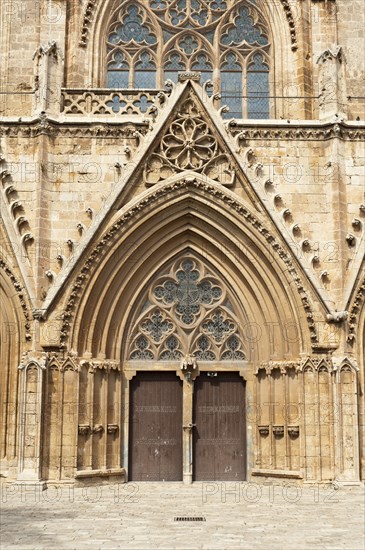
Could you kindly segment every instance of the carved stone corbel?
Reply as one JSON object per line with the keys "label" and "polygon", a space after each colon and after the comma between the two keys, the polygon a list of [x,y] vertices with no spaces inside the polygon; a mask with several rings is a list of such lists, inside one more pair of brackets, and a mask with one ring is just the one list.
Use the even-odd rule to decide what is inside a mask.
{"label": "carved stone corbel", "polygon": [[79,435],[85,435],[83,436],[90,435],[91,431],[91,429],[90,425],[86,424],[83,424],[78,426],[78,431]]}
{"label": "carved stone corbel", "polygon": [[288,426],[288,434],[291,438],[295,438],[299,436],[299,426]]}
{"label": "carved stone corbel", "polygon": [[116,434],[118,432],[119,428],[120,427],[116,424],[108,424],[107,427],[107,433],[110,434]]}
{"label": "carved stone corbel", "polygon": [[273,433],[275,437],[279,438],[284,436],[284,426],[280,426],[276,425],[278,426],[273,426]]}

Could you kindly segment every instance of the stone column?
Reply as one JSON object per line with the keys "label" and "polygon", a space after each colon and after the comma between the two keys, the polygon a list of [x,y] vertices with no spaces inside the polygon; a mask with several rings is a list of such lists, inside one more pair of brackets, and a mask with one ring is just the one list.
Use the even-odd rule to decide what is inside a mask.
{"label": "stone column", "polygon": [[44,354],[40,359],[24,357],[22,362],[18,367],[21,372],[20,381],[19,412],[19,427],[18,480],[26,482],[38,482],[41,480],[42,426],[43,383],[46,359]]}
{"label": "stone column", "polygon": [[121,420],[122,424],[122,434],[121,432],[122,443],[121,460],[123,468],[126,468],[127,472],[126,481],[128,481],[129,471],[129,419],[130,411],[129,407],[130,403],[130,383],[133,377],[136,376],[137,372],[136,370],[129,370],[124,372],[124,376],[122,382],[122,416]]}

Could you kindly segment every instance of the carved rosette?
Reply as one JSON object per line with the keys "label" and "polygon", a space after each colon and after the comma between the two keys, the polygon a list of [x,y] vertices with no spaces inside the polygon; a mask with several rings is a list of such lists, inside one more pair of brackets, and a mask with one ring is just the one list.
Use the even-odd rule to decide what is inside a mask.
{"label": "carved rosette", "polygon": [[227,153],[223,151],[199,107],[193,97],[189,97],[183,104],[176,118],[171,122],[155,152],[148,158],[144,168],[144,181],[147,186],[153,185],[168,178],[173,175],[185,171],[192,171],[205,174],[209,178],[227,186],[233,185],[235,178],[235,171]]}

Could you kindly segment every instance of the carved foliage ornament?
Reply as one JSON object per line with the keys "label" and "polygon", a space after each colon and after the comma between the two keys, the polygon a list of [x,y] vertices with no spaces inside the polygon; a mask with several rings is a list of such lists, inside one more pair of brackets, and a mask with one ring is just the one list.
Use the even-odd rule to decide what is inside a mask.
{"label": "carved foliage ornament", "polygon": [[222,284],[214,276],[210,275],[204,266],[196,259],[186,258],[175,263],[169,273],[159,277],[150,290],[147,300],[137,321],[137,326],[129,355],[129,360],[180,360],[194,351],[191,355],[200,360],[241,360],[245,358],[242,348],[238,327]]}
{"label": "carved foliage ornament", "polygon": [[223,152],[198,106],[191,96],[183,104],[175,119],[171,122],[155,152],[148,158],[144,170],[144,181],[147,186],[152,185],[164,180],[173,175],[186,170],[190,170],[207,175],[209,178],[225,185],[233,185],[235,178],[235,172],[227,154]]}
{"label": "carved foliage ornament", "polygon": [[348,331],[347,342],[352,345],[356,339],[356,331],[360,328],[358,318],[364,306],[365,296],[365,276],[355,297],[349,315]]}
{"label": "carved foliage ornament", "polygon": [[29,310],[27,306],[25,295],[25,291],[23,287],[19,281],[14,275],[9,267],[4,260],[0,257],[0,268],[7,276],[10,280],[15,290],[19,300],[25,320],[25,339],[30,341],[32,337],[30,331],[31,327]]}

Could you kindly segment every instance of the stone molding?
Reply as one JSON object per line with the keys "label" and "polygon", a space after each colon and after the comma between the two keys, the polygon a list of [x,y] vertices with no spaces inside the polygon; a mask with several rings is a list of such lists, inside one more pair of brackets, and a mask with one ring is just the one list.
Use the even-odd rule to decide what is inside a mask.
{"label": "stone molding", "polygon": [[349,312],[349,319],[347,341],[349,344],[353,344],[357,337],[356,331],[358,324],[358,318],[363,306],[365,302],[365,276],[356,294]]}
{"label": "stone molding", "polygon": [[254,373],[257,376],[261,370],[265,371],[267,375],[272,375],[274,370],[280,370],[281,374],[286,375],[290,369],[294,369],[296,373],[303,373],[306,371],[319,372],[317,371],[325,370],[330,373],[335,373],[350,369],[356,373],[359,371],[356,361],[347,357],[322,358],[309,357],[290,361],[274,361],[264,362],[258,367]]}
{"label": "stone molding", "polygon": [[[19,121],[19,119],[3,120],[0,126],[0,136],[32,138],[44,134],[55,137],[80,137],[101,138],[105,137],[118,138],[134,138],[137,128],[144,136],[148,131],[151,122],[146,120],[142,117],[137,121],[122,120],[117,122],[113,117],[111,122],[102,121],[85,116],[78,116],[73,120],[62,121],[48,118],[46,114],[28,121]],[[239,123],[235,120],[231,120],[225,123],[227,132],[235,139],[239,136],[239,140],[243,140],[323,141],[334,139],[354,141],[365,141],[365,126],[352,127],[342,122],[328,122],[321,124],[306,120],[298,124],[298,120],[291,125],[282,126],[282,121],[272,120],[259,127],[248,123]]]}
{"label": "stone molding", "polygon": [[142,119],[140,121],[134,122],[127,120],[118,123],[115,121],[111,122],[107,122],[85,120],[80,116],[76,122],[62,122],[47,118],[46,114],[27,122],[13,121],[0,125],[0,136],[14,137],[35,138],[41,135],[46,135],[54,137],[70,137],[74,138],[78,137],[83,138],[87,137],[94,138],[103,138],[107,137],[116,138],[135,138],[138,131],[144,136],[148,132],[149,123]]}
{"label": "stone molding", "polygon": [[25,339],[31,341],[32,337],[30,333],[31,327],[31,319],[28,307],[26,301],[24,297],[24,289],[18,279],[14,275],[12,271],[6,263],[4,259],[0,257],[0,266],[9,279],[10,279],[11,283],[15,290],[22,309],[25,320]]}
{"label": "stone molding", "polygon": [[249,127],[249,125],[237,123],[234,119],[226,123],[226,129],[229,134],[236,139],[247,140],[286,140],[291,141],[295,140],[316,141],[323,141],[332,139],[353,140],[357,140],[361,141],[365,140],[365,127],[353,128],[342,122],[328,122],[320,125],[316,124],[311,125],[309,121],[305,121],[305,126],[293,124],[290,128],[288,123],[286,128],[275,126],[275,122],[269,125],[259,127],[255,126]]}

